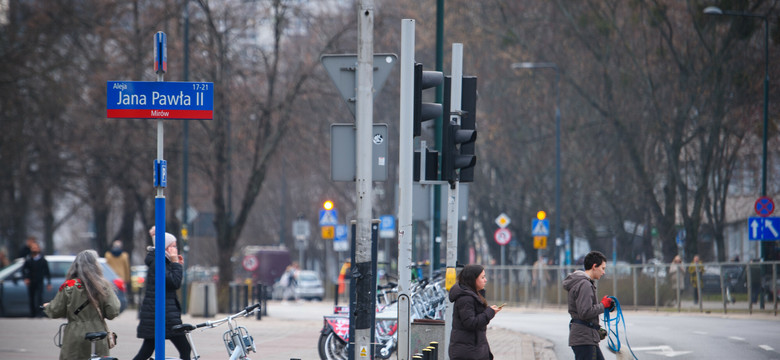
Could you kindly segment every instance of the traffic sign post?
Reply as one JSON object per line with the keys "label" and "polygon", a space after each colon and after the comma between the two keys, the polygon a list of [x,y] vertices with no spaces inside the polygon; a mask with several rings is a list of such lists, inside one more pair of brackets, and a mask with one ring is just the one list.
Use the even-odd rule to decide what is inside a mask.
{"label": "traffic sign post", "polygon": [[754,205],[754,209],[757,215],[763,217],[767,217],[771,215],[775,209],[775,205],[772,198],[765,196],[761,196],[763,197],[758,198]]}
{"label": "traffic sign post", "polygon": [[[156,190],[155,203],[155,264],[156,270],[154,276],[156,283],[165,283],[165,227],[166,217],[164,189],[167,185],[167,164],[163,157],[164,129],[162,119],[196,119],[205,120],[213,118],[213,83],[203,82],[164,82],[164,75],[167,70],[167,35],[161,31],[154,34],[154,71],[157,77],[156,82],[126,81],[107,81],[106,102],[106,113],[108,118],[128,118],[157,119],[157,157],[154,162],[153,183]],[[166,292],[164,287],[159,287],[155,294],[155,358],[165,359],[165,320],[164,307]],[[186,241],[186,221],[182,230],[182,236]]]}
{"label": "traffic sign post", "polygon": [[495,223],[501,228],[505,228],[511,223],[511,219],[504,213],[502,213],[495,219]]}
{"label": "traffic sign post", "polygon": [[748,220],[748,238],[752,241],[771,241],[780,240],[780,217],[750,217]]}
{"label": "traffic sign post", "polygon": [[511,234],[510,230],[505,228],[500,228],[495,231],[494,235],[494,239],[498,244],[502,246],[506,245],[510,242],[512,237]]}

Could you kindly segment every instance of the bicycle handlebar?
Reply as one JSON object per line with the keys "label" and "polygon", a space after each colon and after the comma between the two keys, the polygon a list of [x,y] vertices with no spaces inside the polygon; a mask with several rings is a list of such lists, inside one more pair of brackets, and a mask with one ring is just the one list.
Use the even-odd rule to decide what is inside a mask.
{"label": "bicycle handlebar", "polygon": [[207,327],[212,328],[222,324],[235,318],[241,316],[247,316],[261,305],[260,302],[252,305],[248,306],[241,311],[235,314],[228,316],[224,318],[212,321],[209,321],[196,325],[196,328]]}

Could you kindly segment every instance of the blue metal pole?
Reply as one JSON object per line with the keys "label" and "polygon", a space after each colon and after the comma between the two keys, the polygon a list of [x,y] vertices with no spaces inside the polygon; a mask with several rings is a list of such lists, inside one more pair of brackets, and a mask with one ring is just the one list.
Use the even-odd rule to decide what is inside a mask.
{"label": "blue metal pole", "polygon": [[[165,221],[165,199],[164,190],[167,184],[167,168],[166,163],[163,159],[164,128],[162,119],[157,120],[157,159],[155,163],[155,172],[154,185],[156,189],[155,208],[155,333],[155,359],[165,359],[165,300],[166,296],[165,265],[165,236],[166,232]],[[155,71],[159,82],[164,81],[164,74],[167,70],[167,38],[164,32],[156,32],[155,37]]]}

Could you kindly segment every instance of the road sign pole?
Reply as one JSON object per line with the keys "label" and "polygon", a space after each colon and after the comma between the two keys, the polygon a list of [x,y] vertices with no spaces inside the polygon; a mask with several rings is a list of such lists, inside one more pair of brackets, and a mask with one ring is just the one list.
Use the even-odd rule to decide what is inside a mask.
{"label": "road sign pole", "polygon": [[[157,170],[155,208],[155,282],[156,286],[155,291],[155,359],[165,359],[165,309],[166,287],[160,284],[165,284],[165,235],[166,231],[165,222],[165,196],[164,192],[165,182],[161,180],[168,175],[163,156],[163,142],[164,134],[163,119],[157,119]],[[166,34],[158,31],[155,35],[155,68],[158,82],[164,82],[164,74],[167,68]]]}

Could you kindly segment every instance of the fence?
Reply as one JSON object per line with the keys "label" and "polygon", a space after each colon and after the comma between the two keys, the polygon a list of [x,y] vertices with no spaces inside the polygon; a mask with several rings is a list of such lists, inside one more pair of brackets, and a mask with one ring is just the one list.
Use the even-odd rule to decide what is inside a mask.
{"label": "fence", "polygon": [[[703,263],[698,269],[701,276],[695,277],[691,264],[678,264],[678,271],[670,271],[672,264],[640,264],[632,265],[624,263],[613,264],[608,261],[606,274],[597,282],[598,294],[616,296],[624,309],[650,309],[670,311],[721,311],[725,313],[730,311],[751,313],[755,311],[768,312],[772,310],[777,315],[780,280],[778,276],[780,261],[755,263]],[[487,286],[487,298],[492,303],[507,303],[516,306],[559,307],[567,307],[567,294],[561,284],[566,275],[578,269],[582,269],[582,265],[571,266],[543,265],[543,267],[523,266],[486,266]],[[694,303],[695,298],[702,300]]]}

